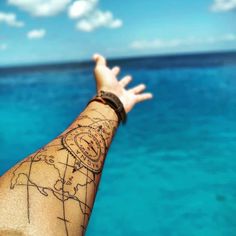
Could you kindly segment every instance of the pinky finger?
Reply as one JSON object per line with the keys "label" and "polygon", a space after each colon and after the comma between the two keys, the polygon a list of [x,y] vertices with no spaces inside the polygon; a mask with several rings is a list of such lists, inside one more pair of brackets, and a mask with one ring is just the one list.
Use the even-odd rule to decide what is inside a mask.
{"label": "pinky finger", "polygon": [[136,102],[141,102],[147,100],[149,100],[153,98],[153,94],[151,93],[142,93],[144,94],[140,94],[136,95]]}

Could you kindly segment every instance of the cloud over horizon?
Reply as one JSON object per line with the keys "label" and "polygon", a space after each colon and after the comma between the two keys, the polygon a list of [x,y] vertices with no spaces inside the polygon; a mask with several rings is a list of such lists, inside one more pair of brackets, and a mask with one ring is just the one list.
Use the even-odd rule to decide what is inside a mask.
{"label": "cloud over horizon", "polygon": [[149,49],[161,49],[174,48],[182,46],[190,46],[202,44],[213,44],[221,42],[232,42],[236,41],[236,34],[226,34],[220,37],[211,37],[201,38],[193,37],[182,39],[173,39],[169,40],[157,39],[148,41],[144,40],[139,41],[135,41],[130,44],[130,48],[138,50]]}
{"label": "cloud over horizon", "polygon": [[0,12],[0,23],[4,23],[12,27],[22,27],[24,26],[24,22],[20,21],[17,20],[16,14],[12,13],[10,13]]}

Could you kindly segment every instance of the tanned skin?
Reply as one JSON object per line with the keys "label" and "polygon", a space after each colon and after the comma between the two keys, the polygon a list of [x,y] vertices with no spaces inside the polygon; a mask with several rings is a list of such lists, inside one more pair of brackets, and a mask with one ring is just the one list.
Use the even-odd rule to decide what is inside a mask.
{"label": "tanned skin", "polygon": [[[23,160],[3,175],[0,179],[0,236],[20,235],[31,236],[80,236],[85,234],[87,225],[91,214],[101,175],[105,158],[114,135],[118,126],[118,117],[114,111],[110,106],[94,101],[89,104],[85,109],[65,131],[45,146]],[[142,93],[145,89],[145,85],[141,84],[127,90],[126,87],[131,81],[131,76],[126,76],[119,81],[117,77],[120,71],[119,67],[109,68],[106,63],[106,59],[102,55],[95,54],[93,58],[96,64],[94,72],[97,88],[97,93],[101,90],[111,92],[118,96],[122,102],[127,113],[138,103],[152,98],[152,93]]]}

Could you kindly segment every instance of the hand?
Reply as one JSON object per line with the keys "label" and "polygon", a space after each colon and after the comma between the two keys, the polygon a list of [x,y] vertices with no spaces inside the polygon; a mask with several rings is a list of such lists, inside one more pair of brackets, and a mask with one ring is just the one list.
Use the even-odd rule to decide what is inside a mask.
{"label": "hand", "polygon": [[143,93],[146,87],[145,84],[140,84],[130,89],[126,89],[126,86],[131,82],[132,78],[132,77],[128,75],[123,78],[119,81],[118,81],[117,77],[121,69],[117,66],[111,69],[106,65],[106,59],[102,56],[96,53],[93,57],[94,61],[95,59],[96,65],[94,71],[97,88],[97,92],[101,91],[101,90],[114,93],[115,95],[119,97],[124,106],[124,108],[127,114],[134,106],[134,105],[145,100],[151,99],[154,96],[150,93]]}

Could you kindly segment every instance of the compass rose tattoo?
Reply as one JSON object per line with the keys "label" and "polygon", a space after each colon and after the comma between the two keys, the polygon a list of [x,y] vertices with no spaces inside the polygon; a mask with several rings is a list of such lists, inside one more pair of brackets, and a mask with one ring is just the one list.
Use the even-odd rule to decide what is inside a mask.
{"label": "compass rose tattoo", "polygon": [[104,139],[102,135],[93,128],[89,127],[81,127],[74,129],[67,133],[63,140],[63,144],[67,149],[75,158],[79,163],[84,166],[91,171],[97,173],[101,172],[103,165],[103,158],[106,152],[106,144]]}

